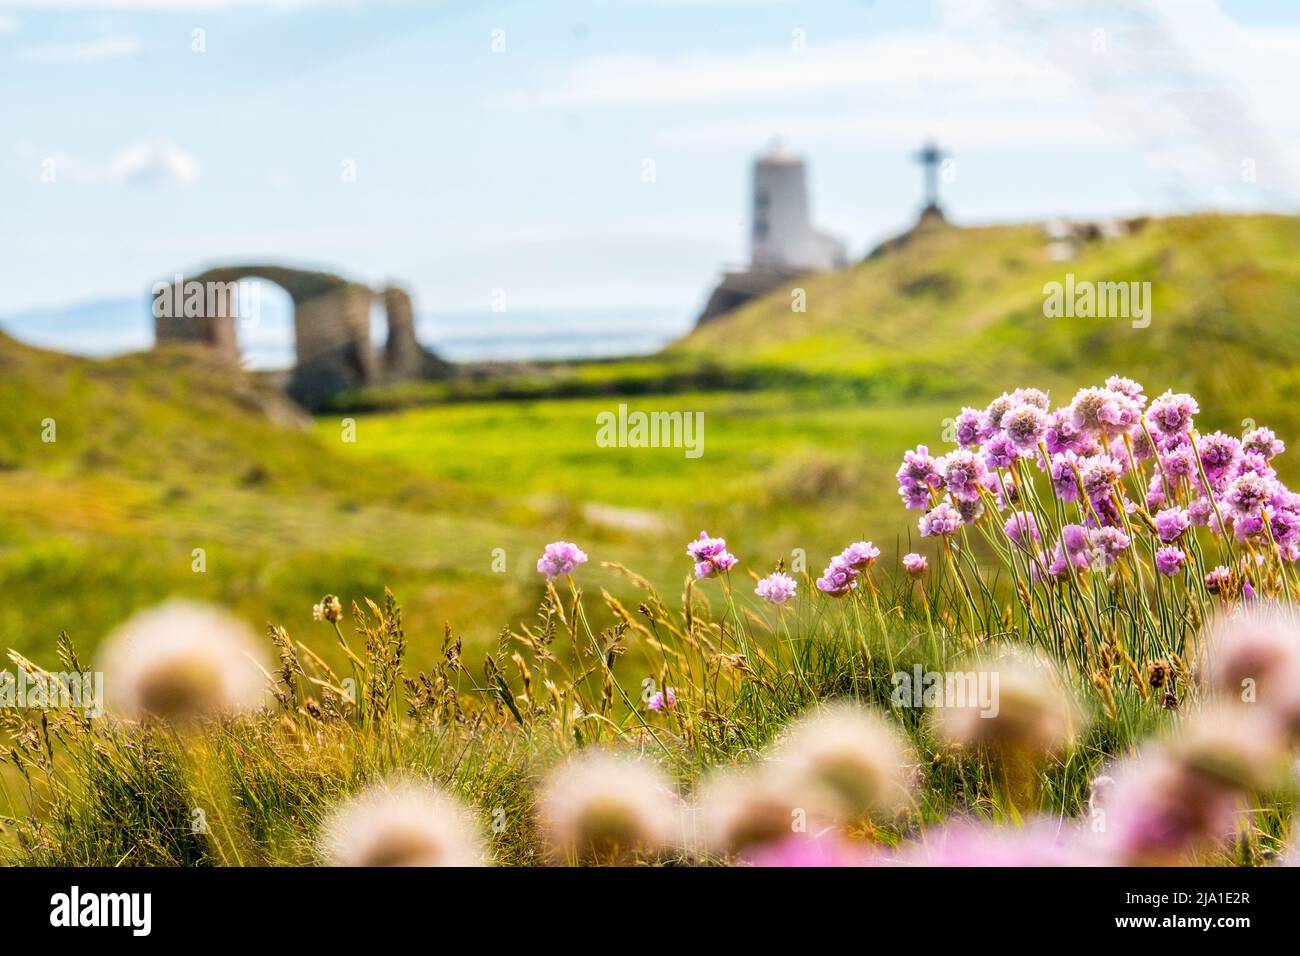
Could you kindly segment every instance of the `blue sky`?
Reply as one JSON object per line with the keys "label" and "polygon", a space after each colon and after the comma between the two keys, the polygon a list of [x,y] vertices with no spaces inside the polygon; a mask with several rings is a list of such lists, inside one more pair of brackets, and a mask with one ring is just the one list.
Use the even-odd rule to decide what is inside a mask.
{"label": "blue sky", "polygon": [[776,136],[807,157],[816,223],[846,239],[855,255],[908,224],[919,203],[920,175],[907,156],[928,135],[953,151],[956,176],[942,189],[953,218],[965,223],[1217,208],[1295,211],[1300,191],[1300,4],[1284,2],[1005,0],[718,0],[263,2],[228,0],[0,0],[0,244],[0,313],[145,291],[155,279],[215,262],[257,259],[317,265],[374,283],[394,277],[413,290],[421,311],[488,310],[494,289],[505,289],[511,309],[644,307],[688,314],[698,309],[721,265],[746,259],[748,164]]}

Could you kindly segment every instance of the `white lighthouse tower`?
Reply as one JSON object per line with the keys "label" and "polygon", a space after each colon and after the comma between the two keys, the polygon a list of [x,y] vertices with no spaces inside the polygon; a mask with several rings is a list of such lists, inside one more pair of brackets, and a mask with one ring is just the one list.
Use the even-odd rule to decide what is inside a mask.
{"label": "white lighthouse tower", "polygon": [[708,322],[776,289],[790,286],[797,277],[810,273],[840,269],[848,264],[846,246],[841,240],[816,230],[811,223],[807,192],[805,164],[800,157],[787,151],[777,143],[754,162],[751,234],[751,262],[748,268],[724,271],[721,281],[711,294],[698,320],[700,324]]}
{"label": "white lighthouse tower", "polygon": [[753,173],[753,207],[751,241],[751,268],[795,272],[823,271],[843,267],[848,262],[843,241],[817,231],[812,225],[807,194],[805,165],[802,158],[786,150],[779,143],[773,145],[766,154],[756,160]]}

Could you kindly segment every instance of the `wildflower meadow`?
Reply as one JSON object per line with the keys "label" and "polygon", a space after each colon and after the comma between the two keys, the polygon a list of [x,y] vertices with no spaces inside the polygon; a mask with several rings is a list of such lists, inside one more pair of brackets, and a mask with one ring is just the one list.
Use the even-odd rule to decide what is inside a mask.
{"label": "wildflower meadow", "polygon": [[[449,625],[432,667],[411,667],[401,607],[395,594],[301,596],[315,621],[306,634],[272,623],[261,638],[220,606],[177,600],[138,610],[83,661],[75,634],[59,637],[57,660],[9,654],[18,677],[0,690],[32,705],[0,708],[5,747],[3,862],[42,865],[331,865],[344,866],[679,865],[793,867],[1272,865],[1294,863],[1291,810],[1300,719],[1300,618],[1292,608],[1300,546],[1300,501],[1275,471],[1285,443],[1267,427],[1252,425],[1241,436],[1197,431],[1198,400],[1115,376],[1056,407],[1044,391],[1022,387],[957,414],[950,448],[906,450],[897,474],[899,513],[917,533],[896,566],[869,540],[851,541],[818,572],[747,562],[744,528],[709,529],[680,547],[680,590],[668,595],[645,577],[569,540],[537,545],[542,599],[532,620],[501,622],[498,640],[478,659]],[[635,604],[583,583],[598,563],[640,594]],[[102,714],[74,693],[81,674],[103,674]]]}

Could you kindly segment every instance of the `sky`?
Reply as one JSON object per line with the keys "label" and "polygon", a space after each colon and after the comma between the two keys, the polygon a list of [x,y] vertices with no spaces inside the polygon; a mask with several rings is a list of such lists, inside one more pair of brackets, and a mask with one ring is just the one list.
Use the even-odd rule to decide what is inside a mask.
{"label": "sky", "polygon": [[846,239],[854,257],[911,224],[920,205],[921,174],[909,155],[930,136],[953,155],[940,193],[952,219],[965,224],[1217,209],[1297,210],[1300,199],[1300,4],[1291,0],[935,0],[524,0],[356,0],[0,0],[0,314],[143,293],[158,279],[220,263],[255,260],[320,267],[375,284],[395,279],[411,290],[421,311],[488,311],[500,290],[511,309],[647,309],[697,313],[722,267],[747,261],[750,163],[776,139],[806,157],[815,224]]}

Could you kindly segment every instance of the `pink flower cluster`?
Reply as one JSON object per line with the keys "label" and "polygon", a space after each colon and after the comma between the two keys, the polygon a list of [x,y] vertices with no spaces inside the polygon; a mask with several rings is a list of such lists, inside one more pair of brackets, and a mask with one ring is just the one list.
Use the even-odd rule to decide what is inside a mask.
{"label": "pink flower cluster", "polygon": [[917,578],[924,576],[927,572],[929,567],[928,560],[925,556],[912,552],[903,556],[902,560],[902,564],[906,572],[910,577]]}
{"label": "pink flower cluster", "polygon": [[[1055,578],[1069,570],[1102,570],[1115,564],[1130,547],[1132,530],[1154,527],[1159,547],[1155,566],[1164,575],[1179,575],[1188,561],[1183,538],[1197,525],[1248,543],[1267,554],[1275,550],[1286,561],[1300,560],[1300,496],[1281,483],[1271,461],[1286,448],[1270,428],[1254,427],[1239,438],[1218,431],[1201,437],[1193,428],[1200,404],[1190,395],[1168,391],[1149,402],[1140,383],[1113,375],[1103,386],[1080,389],[1067,406],[1052,409],[1047,395],[1036,389],[1018,389],[1000,396],[984,409],[963,408],[955,420],[956,449],[936,458],[925,445],[906,453],[896,476],[906,508],[924,511],[919,523],[920,535],[947,538],[980,521],[987,506],[1008,515],[999,519],[1005,536],[1027,560],[1034,580]],[[1046,543],[1034,514],[1019,501],[1020,481],[1028,479],[1027,467],[1042,473],[1060,503],[1076,506],[1078,521],[1061,527],[1056,541]]]}
{"label": "pink flower cluster", "polygon": [[849,545],[839,555],[835,556],[816,583],[817,588],[827,594],[838,597],[846,595],[856,588],[859,573],[869,568],[880,555],[880,551],[868,540]]}
{"label": "pink flower cluster", "polygon": [[677,696],[674,688],[668,687],[663,691],[658,691],[651,697],[647,704],[649,709],[656,712],[672,709],[677,704]]}
{"label": "pink flower cluster", "polygon": [[737,563],[737,558],[726,549],[726,541],[722,538],[710,538],[706,531],[702,531],[697,539],[689,543],[686,550],[687,554],[694,562],[694,571],[696,579],[703,579],[727,571]]}
{"label": "pink flower cluster", "polygon": [[565,541],[557,541],[546,545],[543,555],[538,559],[537,570],[549,580],[570,574],[579,565],[588,561],[588,556],[575,544]]}
{"label": "pink flower cluster", "polygon": [[778,606],[785,604],[794,597],[797,589],[797,583],[794,578],[784,572],[773,572],[758,582],[754,593],[772,604]]}

